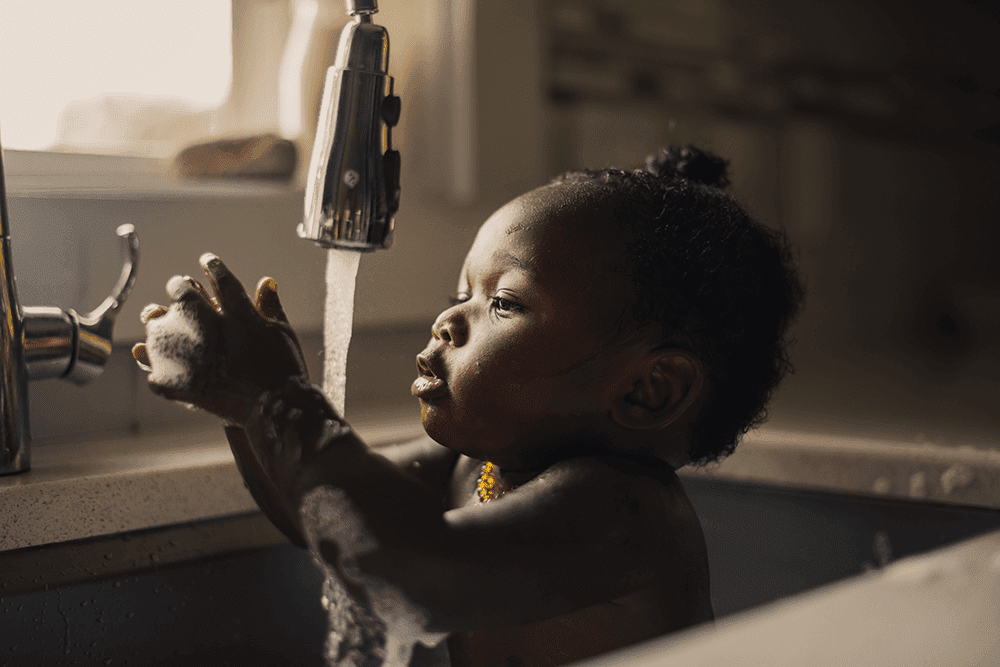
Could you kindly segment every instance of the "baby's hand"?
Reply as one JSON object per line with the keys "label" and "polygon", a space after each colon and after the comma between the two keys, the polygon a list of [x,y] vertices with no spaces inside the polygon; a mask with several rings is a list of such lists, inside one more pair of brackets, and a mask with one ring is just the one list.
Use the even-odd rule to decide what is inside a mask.
{"label": "baby's hand", "polygon": [[199,260],[217,297],[213,299],[200,283],[188,276],[175,276],[167,282],[167,292],[171,300],[169,307],[151,304],[144,309],[141,317],[147,329],[147,342],[133,347],[133,355],[142,368],[150,372],[148,383],[154,392],[169,399],[185,402],[213,413],[235,425],[243,424],[257,401],[266,392],[282,389],[290,377],[307,378],[307,372],[297,339],[281,307],[273,278],[263,278],[257,285],[255,303],[251,301],[241,283],[215,255],[206,252]]}

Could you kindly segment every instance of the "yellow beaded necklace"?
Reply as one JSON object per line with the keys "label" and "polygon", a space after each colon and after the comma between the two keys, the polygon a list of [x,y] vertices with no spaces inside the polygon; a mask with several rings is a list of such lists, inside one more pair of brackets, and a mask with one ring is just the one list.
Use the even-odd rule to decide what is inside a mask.
{"label": "yellow beaded necklace", "polygon": [[483,464],[480,475],[477,481],[477,493],[481,502],[487,502],[501,498],[509,492],[515,490],[516,486],[505,488],[505,486],[499,478],[499,469],[492,463],[488,461]]}

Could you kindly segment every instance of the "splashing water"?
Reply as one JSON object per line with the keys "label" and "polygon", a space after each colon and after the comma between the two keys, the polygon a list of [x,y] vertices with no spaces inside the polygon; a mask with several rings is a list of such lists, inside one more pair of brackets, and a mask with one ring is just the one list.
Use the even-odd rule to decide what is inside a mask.
{"label": "splashing water", "polygon": [[[306,539],[318,565],[325,575],[321,601],[328,614],[328,632],[325,648],[325,658],[329,667],[409,667],[417,643],[429,648],[440,645],[447,634],[427,631],[429,620],[424,610],[411,602],[403,593],[384,581],[364,576],[355,564],[358,558],[379,548],[379,544],[366,529],[363,516],[343,491],[329,487],[319,487],[309,492],[303,500],[301,510]],[[329,563],[319,555],[322,541],[336,544],[338,554],[337,563]]]}
{"label": "splashing water", "polygon": [[356,279],[361,253],[350,250],[329,249],[326,276],[326,285],[327,293],[325,307],[324,338],[324,363],[323,390],[340,416],[343,417],[345,408],[347,355],[352,333],[354,299]]}
{"label": "splashing water", "polygon": [[[344,580],[345,572],[339,570],[361,553],[379,547],[366,533],[360,515],[340,490],[320,486],[308,495],[300,509],[307,540],[316,561],[325,576],[321,601],[328,614],[328,633],[325,648],[325,660],[330,667],[408,667],[415,644],[431,647],[440,644],[445,635],[425,632],[427,622],[420,610],[410,604],[401,593],[382,583],[371,580],[362,584],[363,592],[358,599]],[[323,390],[339,415],[344,416],[347,354],[352,333],[354,296],[360,253],[355,251],[331,249],[328,255],[326,278],[327,296],[325,305]],[[319,544],[322,539],[332,539],[344,552],[345,563],[329,564],[320,556]],[[352,581],[359,584],[356,574]]]}

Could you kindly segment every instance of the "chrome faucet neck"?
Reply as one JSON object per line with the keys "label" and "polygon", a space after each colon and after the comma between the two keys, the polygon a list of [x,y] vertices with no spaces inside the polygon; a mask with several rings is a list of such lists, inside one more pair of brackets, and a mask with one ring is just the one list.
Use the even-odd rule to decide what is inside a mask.
{"label": "chrome faucet neck", "polygon": [[0,474],[12,473],[28,469],[30,465],[28,407],[27,374],[26,361],[23,351],[23,315],[17,295],[11,260],[10,230],[3,172],[2,149],[0,149],[0,275],[0,352],[0,431]]}
{"label": "chrome faucet neck", "polygon": [[134,284],[138,262],[138,239],[132,224],[121,225],[116,232],[121,237],[124,258],[122,272],[110,296],[96,309],[85,315],[55,307],[22,307],[18,299],[11,258],[10,232],[1,149],[0,152],[0,275],[0,426],[0,475],[26,471],[30,466],[30,431],[28,419],[28,380],[59,378],[83,385],[101,374],[111,355],[114,320]]}

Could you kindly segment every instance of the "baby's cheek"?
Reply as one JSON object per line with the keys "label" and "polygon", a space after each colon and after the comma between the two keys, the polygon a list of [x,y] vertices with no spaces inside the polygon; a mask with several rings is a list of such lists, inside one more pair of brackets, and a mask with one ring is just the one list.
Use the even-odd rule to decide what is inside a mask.
{"label": "baby's cheek", "polygon": [[147,339],[146,346],[152,370],[149,379],[149,383],[172,388],[189,388],[196,383],[195,372],[205,364],[206,340],[206,331],[194,317],[190,307],[174,304],[165,315],[150,321],[147,325]]}

